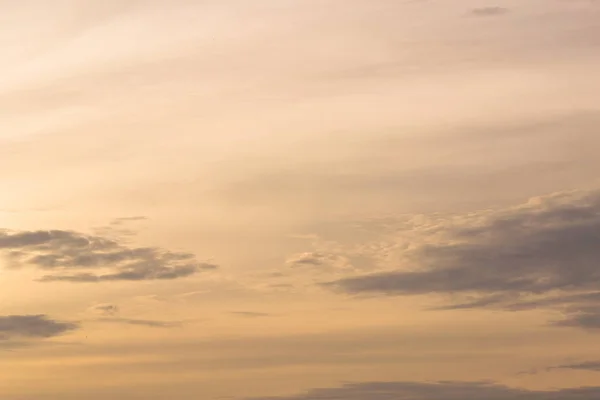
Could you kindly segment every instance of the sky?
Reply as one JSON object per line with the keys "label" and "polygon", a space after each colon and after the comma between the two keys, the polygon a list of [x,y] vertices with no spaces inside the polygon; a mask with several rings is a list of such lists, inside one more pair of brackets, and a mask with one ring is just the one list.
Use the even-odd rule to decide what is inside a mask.
{"label": "sky", "polygon": [[600,398],[600,134],[600,2],[591,0],[0,0],[0,397],[4,400],[166,400],[197,400],[590,400]]}

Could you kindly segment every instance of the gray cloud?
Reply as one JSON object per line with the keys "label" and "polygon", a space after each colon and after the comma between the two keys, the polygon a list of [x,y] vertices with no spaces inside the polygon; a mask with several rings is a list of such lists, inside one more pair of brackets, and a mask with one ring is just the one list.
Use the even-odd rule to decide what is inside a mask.
{"label": "gray cloud", "polygon": [[455,382],[444,381],[435,383],[419,382],[376,382],[352,383],[336,388],[313,389],[303,394],[277,397],[254,397],[246,400],[396,400],[400,399],[421,400],[555,400],[588,400],[597,399],[600,395],[600,387],[583,387],[550,391],[534,391],[504,386],[488,382]]}
{"label": "gray cloud", "polygon": [[130,217],[124,217],[116,218],[110,221],[108,225],[94,228],[93,232],[97,235],[103,236],[107,238],[117,238],[122,241],[129,237],[135,236],[138,231],[129,227],[130,224],[139,222],[147,220],[149,218],[142,216],[132,216]]}
{"label": "gray cloud", "polygon": [[98,304],[91,307],[91,311],[92,311],[99,314],[108,315],[115,315],[119,312],[119,308],[117,305],[111,304]]}
{"label": "gray cloud", "polygon": [[19,339],[44,338],[51,338],[74,330],[78,328],[78,323],[59,321],[51,319],[44,315],[10,315],[8,316],[0,316],[0,341]]}
{"label": "gray cloud", "polygon": [[488,6],[490,7],[485,7],[475,8],[471,10],[471,14],[475,16],[482,17],[494,16],[501,15],[508,13],[509,10],[507,8],[498,6]]}
{"label": "gray cloud", "polygon": [[147,220],[148,218],[144,216],[132,216],[130,217],[121,217],[113,219],[110,223],[110,225],[120,225],[124,223],[142,221]]}
{"label": "gray cloud", "polygon": [[595,371],[600,372],[600,361],[588,361],[586,362],[560,365],[560,366],[552,367],[549,369],[569,369],[580,370]]}
{"label": "gray cloud", "polygon": [[298,254],[292,257],[287,260],[287,264],[293,266],[318,266],[322,265],[327,262],[327,255],[321,253],[315,252],[304,253]]}
{"label": "gray cloud", "polygon": [[541,368],[535,368],[530,370],[519,372],[518,375],[528,375],[537,374],[541,372],[547,372],[555,370],[576,370],[583,371],[600,372],[600,361],[586,361],[569,363]]}
{"label": "gray cloud", "polygon": [[142,326],[156,328],[172,328],[181,326],[181,322],[175,321],[167,321],[147,320],[139,319],[117,318],[103,318],[99,321],[105,322],[123,324],[129,325]]}
{"label": "gray cloud", "polygon": [[241,311],[240,311],[233,311],[230,313],[241,317],[254,318],[267,317],[272,315],[268,313],[257,312]]}
{"label": "gray cloud", "polygon": [[182,323],[178,321],[169,321],[151,320],[130,318],[126,318],[118,316],[120,309],[117,305],[108,303],[104,304],[98,304],[91,307],[91,311],[104,316],[103,318],[97,319],[95,321],[119,324],[141,326],[157,328],[170,328],[182,326]]}
{"label": "gray cloud", "polygon": [[39,279],[44,282],[60,281],[75,282],[136,281],[147,280],[170,280],[189,276],[201,271],[216,269],[216,265],[198,262],[193,254],[181,252],[174,252],[155,247],[132,247],[119,240],[100,236],[62,230],[13,232],[4,230],[0,232],[0,250],[5,252],[12,267],[32,266],[42,270],[52,272]]}
{"label": "gray cloud", "polygon": [[120,309],[117,305],[108,303],[104,304],[98,304],[91,307],[90,310],[95,313],[103,316],[103,317],[92,321],[127,325],[142,326],[156,328],[170,328],[182,326],[182,323],[178,321],[169,321],[151,320],[130,318],[126,318],[118,316]]}
{"label": "gray cloud", "polygon": [[596,302],[600,302],[600,292],[585,293],[572,295],[573,294],[545,297],[532,300],[523,300],[511,301],[512,298],[510,294],[504,294],[494,295],[486,297],[482,297],[472,302],[455,304],[433,308],[438,310],[443,309],[449,310],[452,309],[462,309],[475,308],[483,306],[488,306],[501,305],[504,309],[512,311],[522,311],[543,308],[549,308],[559,306],[564,306],[573,311],[585,304],[592,304]]}
{"label": "gray cloud", "polygon": [[336,254],[332,252],[327,252],[313,251],[311,252],[306,252],[293,255],[286,260],[286,265],[289,267],[322,272],[339,270],[340,271],[351,268],[351,263],[346,255]]}
{"label": "gray cloud", "polygon": [[574,326],[592,329],[600,328],[600,238],[600,191],[562,193],[533,199],[526,204],[512,208],[474,213],[441,221],[437,220],[415,230],[415,235],[423,235],[421,243],[405,253],[405,261],[410,269],[397,269],[380,273],[352,277],[326,283],[326,287],[352,294],[407,295],[434,294],[449,294],[470,297],[470,301],[454,304],[446,308],[469,308],[496,307],[514,311],[538,307],[557,308],[567,314],[567,318],[554,324],[560,326]]}
{"label": "gray cloud", "polygon": [[586,304],[579,304],[577,305],[568,307],[566,310],[567,316],[562,320],[554,322],[553,325],[567,327],[579,327],[590,330],[600,330],[600,304],[594,304],[590,305]]}

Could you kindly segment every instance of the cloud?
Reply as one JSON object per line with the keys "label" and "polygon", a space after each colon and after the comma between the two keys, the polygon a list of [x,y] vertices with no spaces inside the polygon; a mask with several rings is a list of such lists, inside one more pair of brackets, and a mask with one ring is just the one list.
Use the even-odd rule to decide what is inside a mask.
{"label": "cloud", "polygon": [[509,11],[508,9],[503,7],[497,6],[492,6],[488,7],[485,7],[475,8],[471,10],[471,14],[475,16],[482,17],[486,17],[502,15],[508,13]]}
{"label": "cloud", "polygon": [[240,311],[233,311],[230,313],[241,317],[254,318],[267,317],[272,315],[268,313],[257,312],[241,311]]}
{"label": "cloud", "polygon": [[78,328],[78,323],[59,321],[51,319],[44,315],[10,315],[8,316],[0,316],[0,341],[19,339],[43,339],[58,336]]}
{"label": "cloud", "polygon": [[110,323],[129,325],[142,326],[156,328],[170,328],[182,326],[182,323],[178,321],[167,321],[151,320],[119,317],[120,308],[114,304],[98,304],[92,307],[91,306],[91,311],[104,316],[103,318],[96,319],[95,321]]}
{"label": "cloud", "polygon": [[117,305],[111,304],[98,304],[91,307],[91,311],[99,314],[108,315],[115,315],[119,312],[119,308]]}
{"label": "cloud", "polygon": [[505,209],[487,210],[445,219],[430,219],[407,233],[419,238],[404,251],[401,267],[388,271],[345,278],[325,283],[326,287],[349,294],[369,294],[390,296],[436,294],[452,295],[470,299],[445,308],[472,308],[495,307],[514,311],[542,306],[559,310],[567,314],[567,318],[554,324],[560,326],[574,326],[592,329],[600,328],[600,199],[600,191],[577,191],[535,198],[522,205]]}
{"label": "cloud", "polygon": [[175,321],[167,321],[147,320],[139,319],[117,318],[103,318],[99,321],[105,322],[121,324],[141,326],[156,328],[172,328],[181,326],[181,322]]}
{"label": "cloud", "polygon": [[289,258],[286,263],[292,266],[318,266],[322,265],[327,262],[327,257],[325,254],[314,252],[306,252],[299,254],[295,255]]}
{"label": "cloud", "polygon": [[133,222],[144,221],[148,219],[147,217],[143,216],[133,216],[129,217],[121,217],[113,219],[110,223],[110,225],[120,225],[124,223]]}
{"label": "cloud", "polygon": [[552,323],[556,326],[571,327],[579,327],[590,330],[600,330],[600,304],[586,305],[588,304],[581,304],[579,305],[572,306],[567,309],[568,316],[561,320]]}
{"label": "cloud", "polygon": [[593,361],[584,361],[558,365],[541,368],[536,368],[529,370],[520,372],[519,375],[526,375],[537,374],[543,372],[547,372],[555,370],[574,370],[596,372],[600,372],[600,361],[595,360]]}
{"label": "cloud", "polygon": [[554,367],[551,367],[551,369],[569,369],[580,370],[595,371],[600,372],[600,361],[589,361],[585,362],[570,364],[566,364]]}
{"label": "cloud", "polygon": [[198,262],[193,254],[181,252],[174,252],[155,247],[132,247],[117,239],[62,230],[36,231],[0,231],[0,250],[5,252],[12,267],[30,266],[45,271],[52,271],[42,277],[39,281],[48,282],[58,281],[75,282],[136,281],[147,280],[168,280],[186,277],[202,271],[217,269],[217,265]]}
{"label": "cloud", "polygon": [[597,399],[600,395],[600,387],[583,387],[549,391],[535,391],[504,386],[488,382],[461,382],[443,381],[434,383],[422,382],[376,382],[350,383],[338,388],[331,388],[313,389],[303,394],[277,397],[258,397],[250,398],[246,400],[391,400],[400,399],[423,400],[478,400],[482,399],[495,400],[553,400],[557,399],[566,400],[588,400]]}
{"label": "cloud", "polygon": [[142,221],[146,221],[148,218],[144,216],[132,216],[130,217],[124,217],[116,218],[110,221],[108,225],[94,228],[93,232],[97,235],[103,236],[107,238],[112,238],[117,239],[123,241],[130,237],[135,236],[138,232],[138,231],[129,227],[129,225],[133,223],[137,223]]}
{"label": "cloud", "polygon": [[329,270],[343,270],[351,268],[352,266],[349,259],[344,255],[337,254],[329,252],[324,252],[315,251],[311,252],[306,252],[293,255],[286,260],[286,265],[295,268],[304,268],[308,269],[313,268],[317,268],[322,271]]}

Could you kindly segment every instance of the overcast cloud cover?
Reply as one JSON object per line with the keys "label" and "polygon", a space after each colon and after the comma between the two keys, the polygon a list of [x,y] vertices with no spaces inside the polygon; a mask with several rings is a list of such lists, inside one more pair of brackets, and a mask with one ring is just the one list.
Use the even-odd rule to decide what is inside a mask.
{"label": "overcast cloud cover", "polygon": [[414,1],[386,0],[55,0],[0,1],[0,335],[0,398],[11,400],[117,399],[388,400],[534,400],[599,398],[600,260],[600,3],[582,0]]}

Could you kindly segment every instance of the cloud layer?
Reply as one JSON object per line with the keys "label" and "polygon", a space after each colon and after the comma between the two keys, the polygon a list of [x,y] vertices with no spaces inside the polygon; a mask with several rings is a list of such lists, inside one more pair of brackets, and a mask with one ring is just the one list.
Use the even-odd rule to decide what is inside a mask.
{"label": "cloud layer", "polygon": [[390,271],[347,278],[327,283],[327,287],[350,294],[405,295],[441,294],[462,296],[471,300],[445,308],[470,308],[497,307],[514,310],[535,308],[541,306],[560,309],[568,315],[566,319],[556,322],[555,325],[600,328],[600,195],[599,191],[561,193],[533,199],[521,206],[505,209],[479,212],[459,217],[430,221],[414,230],[414,236],[421,235],[421,242],[403,253],[405,265]]}
{"label": "cloud layer", "polygon": [[198,262],[193,254],[181,252],[174,252],[154,247],[131,247],[114,239],[63,230],[10,232],[12,231],[0,231],[0,249],[6,252],[10,265],[14,267],[30,266],[49,272],[39,280],[46,282],[57,281],[80,282],[129,281],[156,280],[168,280],[190,276],[201,271],[216,269],[216,265]]}
{"label": "cloud layer", "polygon": [[304,394],[291,396],[251,398],[247,400],[393,400],[400,399],[423,400],[479,400],[483,399],[492,400],[554,400],[558,399],[565,400],[591,400],[600,397],[600,387],[587,387],[549,391],[532,391],[508,387],[485,382],[446,382],[430,383],[408,382],[366,382],[349,384],[336,388],[314,389]]}

